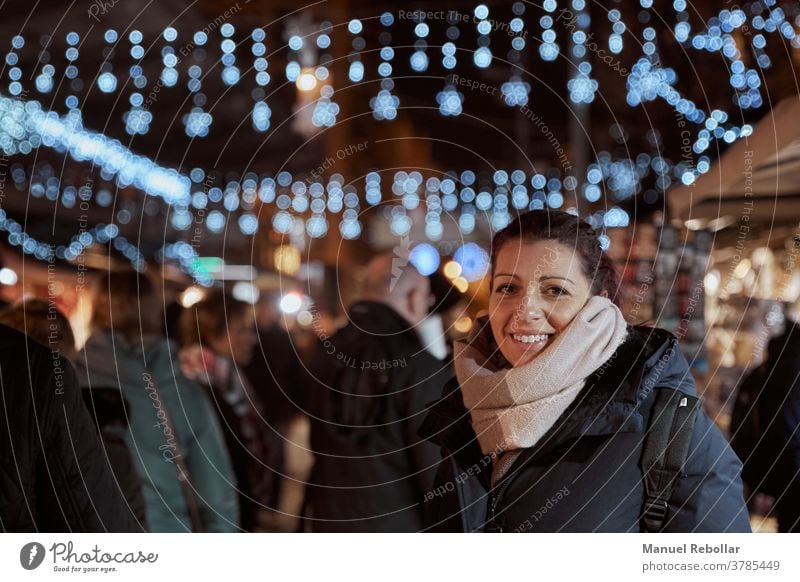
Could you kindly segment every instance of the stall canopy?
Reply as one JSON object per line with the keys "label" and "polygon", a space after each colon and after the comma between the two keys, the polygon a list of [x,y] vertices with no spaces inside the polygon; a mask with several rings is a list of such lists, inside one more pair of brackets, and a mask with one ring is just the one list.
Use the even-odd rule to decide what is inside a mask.
{"label": "stall canopy", "polygon": [[676,188],[668,193],[668,201],[672,217],[687,221],[695,219],[705,221],[728,218],[736,220],[747,212],[754,219],[772,222],[783,222],[800,218],[800,94],[781,101],[756,125],[752,134],[736,141],[705,174],[701,174],[693,184]]}

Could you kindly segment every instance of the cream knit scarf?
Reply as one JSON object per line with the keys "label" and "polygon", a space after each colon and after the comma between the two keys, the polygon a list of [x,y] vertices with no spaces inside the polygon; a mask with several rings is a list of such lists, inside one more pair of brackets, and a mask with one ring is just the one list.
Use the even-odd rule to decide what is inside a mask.
{"label": "cream knit scarf", "polygon": [[603,365],[624,341],[627,333],[625,320],[619,309],[605,297],[593,296],[563,331],[555,335],[551,343],[532,361],[520,367],[512,368],[502,356],[494,343],[488,322],[480,321],[467,343],[457,342],[455,346],[455,369],[465,405],[470,411],[472,423],[483,453],[497,458],[493,470],[492,481],[496,482],[508,469],[521,450],[535,445],[574,400],[583,387],[588,376]]}

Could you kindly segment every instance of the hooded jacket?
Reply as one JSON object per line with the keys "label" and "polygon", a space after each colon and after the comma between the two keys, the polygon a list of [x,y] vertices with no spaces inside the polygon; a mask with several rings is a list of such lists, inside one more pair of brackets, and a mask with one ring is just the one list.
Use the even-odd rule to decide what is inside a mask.
{"label": "hooded jacket", "polygon": [[[432,405],[420,433],[442,448],[443,459],[433,488],[425,496],[427,531],[588,532],[644,532],[641,521],[645,493],[641,457],[649,413],[659,389],[672,388],[694,396],[695,384],[676,338],[664,330],[632,327],[625,342],[606,363],[588,377],[584,388],[551,429],[532,448],[522,451],[505,476],[493,487],[489,486],[493,456],[482,454],[456,381],[447,384],[444,397]],[[741,464],[709,417],[698,410],[684,472],[673,491],[664,528],[668,532],[750,532],[740,476]]]}
{"label": "hooded jacket", "polygon": [[[103,332],[92,335],[76,358],[79,378],[84,388],[115,388],[121,391],[128,409],[128,426],[122,435],[130,450],[141,479],[148,523],[152,532],[191,532],[191,522],[174,461],[179,454],[186,465],[202,520],[208,532],[238,531],[238,513],[235,482],[229,458],[215,414],[204,390],[181,374],[177,355],[171,342],[159,336],[147,336],[135,344],[119,334]],[[173,434],[165,420],[168,414],[177,434]]]}
{"label": "hooded jacket", "polygon": [[425,413],[425,404],[438,397],[445,382],[452,374],[449,365],[436,359],[425,351],[416,333],[407,321],[386,304],[363,301],[353,305],[349,313],[350,323],[331,337],[325,337],[311,368],[314,380],[308,393],[309,413],[311,417],[311,442],[315,460],[307,491],[311,527],[314,531],[357,532],[413,532],[422,529],[422,502],[424,493],[430,488],[439,460],[438,448],[420,438],[417,433]]}

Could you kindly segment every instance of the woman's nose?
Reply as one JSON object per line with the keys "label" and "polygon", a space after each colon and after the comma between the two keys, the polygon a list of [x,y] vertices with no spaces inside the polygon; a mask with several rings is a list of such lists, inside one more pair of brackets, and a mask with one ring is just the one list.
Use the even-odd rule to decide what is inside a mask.
{"label": "woman's nose", "polygon": [[541,318],[543,315],[542,307],[539,298],[535,292],[527,294],[523,308],[524,318],[531,320]]}

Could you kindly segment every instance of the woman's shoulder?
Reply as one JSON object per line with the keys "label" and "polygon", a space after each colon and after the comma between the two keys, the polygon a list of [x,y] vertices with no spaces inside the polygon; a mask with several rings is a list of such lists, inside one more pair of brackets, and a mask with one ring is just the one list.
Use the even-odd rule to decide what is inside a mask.
{"label": "woman's shoulder", "polygon": [[634,355],[636,359],[645,370],[650,370],[661,362],[665,363],[682,357],[677,336],[666,329],[645,325],[629,325],[627,338],[620,349]]}
{"label": "woman's shoulder", "polygon": [[677,337],[668,330],[661,328],[644,324],[637,325],[629,325],[628,328],[629,333],[628,338],[643,346],[651,354],[666,344],[673,342],[677,342]]}
{"label": "woman's shoulder", "polygon": [[626,377],[631,370],[639,368],[646,369],[651,367],[654,360],[676,341],[675,336],[663,329],[638,325],[628,325],[626,338],[610,358],[605,362],[594,372],[594,376],[616,377],[619,373]]}
{"label": "woman's shoulder", "polygon": [[146,335],[142,339],[142,344],[146,353],[150,356],[154,356],[171,359],[177,359],[178,355],[178,348],[176,343],[171,339],[159,334]]}
{"label": "woman's shoulder", "polygon": [[657,389],[667,388],[677,390],[693,396],[697,393],[693,377],[688,363],[681,349],[678,337],[669,331],[661,328],[645,326],[634,326],[631,333],[640,353],[640,365],[639,400],[650,396],[654,396]]}
{"label": "woman's shoulder", "polygon": [[609,402],[622,402],[634,407],[641,405],[642,401],[657,388],[665,387],[664,378],[672,378],[666,382],[672,387],[681,383],[673,378],[688,372],[688,368],[678,346],[678,341],[675,335],[661,328],[638,325],[629,325],[626,338],[613,355],[586,380],[595,399],[605,399]]}

